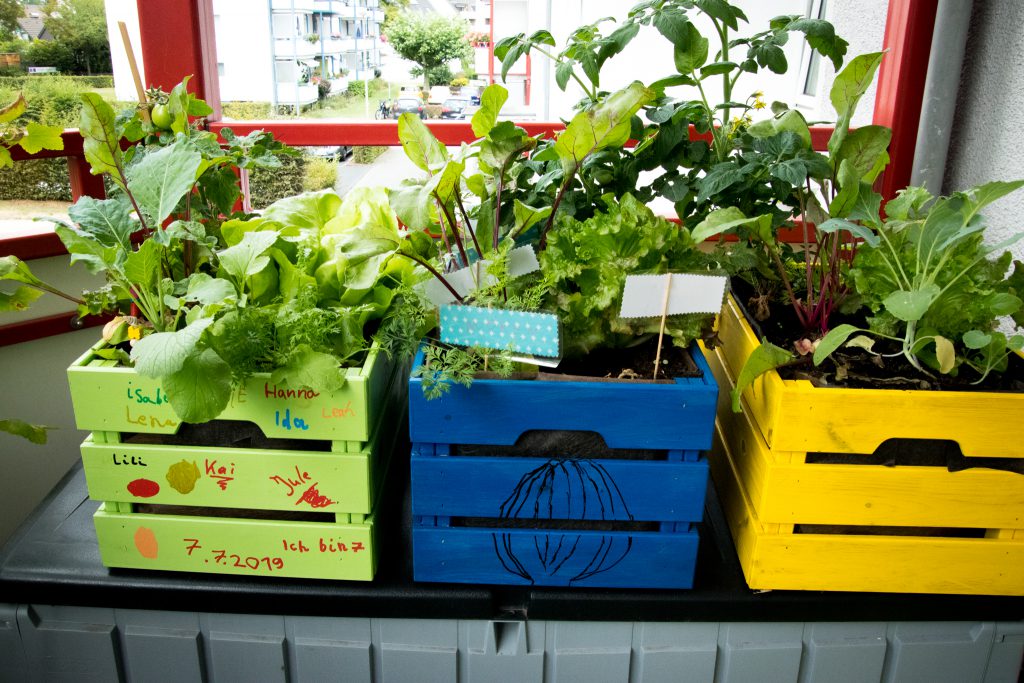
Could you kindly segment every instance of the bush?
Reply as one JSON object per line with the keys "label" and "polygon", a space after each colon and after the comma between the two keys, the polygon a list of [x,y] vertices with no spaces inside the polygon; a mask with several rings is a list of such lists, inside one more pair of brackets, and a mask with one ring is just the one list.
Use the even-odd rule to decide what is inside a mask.
{"label": "bush", "polygon": [[443,106],[436,104],[428,104],[424,106],[424,114],[426,118],[433,119],[440,118],[442,112]]}
{"label": "bush", "polygon": [[71,192],[67,161],[63,158],[52,158],[50,159],[35,159],[16,162],[12,167],[0,169],[0,200],[34,200],[71,201]]}
{"label": "bush", "polygon": [[[430,86],[447,85],[453,80],[454,76],[450,68],[446,65],[439,65],[441,66],[429,68],[426,73],[429,81]],[[425,71],[420,67],[414,67],[410,69],[410,75],[416,78],[421,77]]]}
{"label": "bush", "polygon": [[48,75],[44,74],[30,75],[23,72],[18,75],[0,77],[0,88],[22,89],[27,83],[31,85],[52,79],[57,79],[76,84],[84,91],[100,88],[114,88],[113,75],[78,76],[72,75]]}
{"label": "bush", "polygon": [[258,120],[271,118],[271,106],[269,102],[223,102],[222,107],[223,117],[238,120]]}
{"label": "bush", "polygon": [[469,85],[469,79],[465,77],[456,77],[450,83],[451,87],[456,88],[460,88]]}
{"label": "bush", "polygon": [[[346,92],[347,95],[355,97],[362,97],[364,94],[364,89],[366,86],[366,81],[362,80],[353,80],[349,82]],[[372,92],[374,88],[372,81],[369,85],[370,92]]]}
{"label": "bush", "polygon": [[250,188],[252,207],[258,209],[262,209],[279,199],[303,192],[303,182],[307,160],[303,155],[294,157],[281,157],[282,167],[273,169],[260,169],[254,170],[250,177]]}
{"label": "bush", "polygon": [[316,191],[324,189],[333,188],[337,179],[337,162],[329,159],[312,157],[306,160],[306,165],[302,183],[303,191]]}
{"label": "bush", "polygon": [[40,122],[46,125],[65,127],[78,127],[81,103],[80,94],[102,86],[92,84],[109,82],[109,77],[79,77],[39,75],[0,78],[0,102],[7,103],[16,98],[19,91],[23,92],[28,102],[28,107],[23,120]]}
{"label": "bush", "polygon": [[331,90],[331,85],[330,80],[322,79],[317,82],[318,94],[318,100],[322,101],[326,100]]}
{"label": "bush", "polygon": [[23,64],[27,66],[49,66],[56,67],[58,71],[68,73],[77,71],[77,61],[74,51],[65,43],[52,40],[34,40],[23,55]]}
{"label": "bush", "polygon": [[389,148],[386,146],[357,146],[353,148],[352,162],[356,164],[371,164]]}

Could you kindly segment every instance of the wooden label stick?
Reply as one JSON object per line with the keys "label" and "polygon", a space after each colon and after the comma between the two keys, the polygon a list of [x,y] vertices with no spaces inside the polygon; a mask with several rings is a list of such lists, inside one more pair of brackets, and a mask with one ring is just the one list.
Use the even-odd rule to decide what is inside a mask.
{"label": "wooden label stick", "polygon": [[137,93],[139,101],[139,109],[141,116],[146,123],[151,123],[147,99],[144,87],[131,43],[126,23],[120,20],[118,24],[126,52]]}
{"label": "wooden label stick", "polygon": [[657,348],[653,378],[655,381],[657,379],[660,365],[663,338],[666,326],[666,322],[672,285],[672,275],[670,272],[665,281],[665,287],[661,315]]}

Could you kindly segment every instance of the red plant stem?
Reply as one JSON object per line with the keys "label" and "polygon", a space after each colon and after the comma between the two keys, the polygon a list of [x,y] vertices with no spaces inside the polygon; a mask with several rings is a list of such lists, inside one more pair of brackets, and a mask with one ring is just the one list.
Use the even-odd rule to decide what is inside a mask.
{"label": "red plant stem", "polygon": [[[463,266],[469,266],[468,256],[459,232],[457,223],[454,218],[448,210],[447,206],[443,203],[435,191],[434,196],[437,202],[439,208],[448,221],[457,245],[462,261]],[[442,220],[442,234],[444,231],[444,223]]]}
{"label": "red plant stem", "polygon": [[802,326],[807,328],[807,316],[794,294],[791,284],[788,277],[785,272],[785,268],[783,263],[777,252],[773,249],[768,249],[774,259],[781,278],[786,289],[789,295],[796,314]]}
{"label": "red plant stem", "polygon": [[527,147],[523,146],[511,154],[504,162],[498,176],[496,194],[494,223],[492,233],[492,249],[496,249],[498,244],[499,236],[501,201],[504,183],[504,177],[511,163],[525,151]]}
{"label": "red plant stem", "polygon": [[462,200],[460,192],[456,192],[455,195],[458,206],[463,217],[464,222],[467,231],[471,237],[479,258],[483,258],[483,253],[480,245],[477,239],[476,232],[471,225],[469,217]]}
{"label": "red plant stem", "polygon": [[422,266],[433,276],[444,285],[459,303],[464,303],[464,299],[439,272],[428,263],[419,258],[412,255],[401,252],[396,252],[400,255],[410,259]]}
{"label": "red plant stem", "polygon": [[543,251],[546,247],[546,243],[547,235],[553,225],[557,211],[565,193],[570,185],[575,174],[575,171],[568,176],[561,187],[552,205],[552,210],[541,234],[538,247],[538,251]]}

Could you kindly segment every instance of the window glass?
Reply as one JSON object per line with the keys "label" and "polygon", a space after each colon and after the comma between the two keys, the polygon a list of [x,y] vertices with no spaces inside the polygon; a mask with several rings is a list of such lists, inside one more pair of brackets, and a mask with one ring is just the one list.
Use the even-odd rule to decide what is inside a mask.
{"label": "window glass", "polygon": [[[51,14],[43,3],[19,5],[22,11],[15,34],[7,36],[0,35],[0,108],[11,103],[22,93],[27,101],[26,112],[13,123],[23,133],[30,122],[60,128],[78,128],[81,93],[96,92],[112,103],[118,100],[112,77],[111,44],[116,46],[115,52],[123,54],[124,49],[117,27],[108,23],[104,0],[63,0]],[[52,224],[32,220],[44,216],[65,217],[71,201],[71,191],[66,158],[19,161],[0,170],[0,238],[30,235],[51,230]]]}

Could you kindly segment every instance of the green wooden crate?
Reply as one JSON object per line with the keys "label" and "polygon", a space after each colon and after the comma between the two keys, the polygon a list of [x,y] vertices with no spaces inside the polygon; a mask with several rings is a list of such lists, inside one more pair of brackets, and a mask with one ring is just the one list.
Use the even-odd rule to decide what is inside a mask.
{"label": "green wooden crate", "polygon": [[[362,367],[347,368],[345,385],[331,395],[322,395],[310,390],[287,389],[273,384],[268,373],[258,373],[234,389],[228,407],[217,417],[227,420],[243,420],[257,424],[267,438],[277,438],[364,442],[369,439],[385,396],[392,384],[396,366],[374,343]],[[72,364],[68,371],[69,386],[78,429],[95,432],[174,434],[179,430],[180,423],[158,381],[139,376],[133,368],[113,367],[114,363],[96,357],[94,351],[104,345],[100,342]]]}
{"label": "green wooden crate", "polygon": [[370,581],[374,577],[377,561],[377,539],[373,516],[340,516],[332,521],[329,514],[323,522],[209,517],[186,515],[152,514],[133,512],[128,504],[103,503],[94,516],[102,562],[109,567],[303,578]]}
{"label": "green wooden crate", "polygon": [[81,448],[89,493],[94,500],[211,507],[369,514],[374,507],[399,431],[403,429],[404,405],[392,399],[380,416],[370,442],[331,442],[335,445],[351,447],[353,452],[235,448],[106,442],[103,433],[97,432],[86,439]]}

